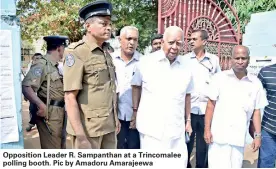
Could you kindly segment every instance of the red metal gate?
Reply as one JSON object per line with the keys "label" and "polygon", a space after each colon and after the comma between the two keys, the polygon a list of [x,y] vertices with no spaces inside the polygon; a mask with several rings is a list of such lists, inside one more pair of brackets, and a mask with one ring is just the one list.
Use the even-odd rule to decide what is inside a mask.
{"label": "red metal gate", "polygon": [[220,0],[217,4],[215,0],[159,0],[158,7],[158,33],[164,33],[165,28],[174,25],[181,27],[185,33],[185,41],[184,45],[183,52],[184,53],[190,52],[189,39],[192,31],[196,29],[203,29],[207,31],[209,35],[207,46],[207,51],[211,53],[216,54],[220,59],[221,68],[224,70],[230,68],[229,57],[230,59],[232,47],[240,43],[240,24],[237,15],[228,0]]}

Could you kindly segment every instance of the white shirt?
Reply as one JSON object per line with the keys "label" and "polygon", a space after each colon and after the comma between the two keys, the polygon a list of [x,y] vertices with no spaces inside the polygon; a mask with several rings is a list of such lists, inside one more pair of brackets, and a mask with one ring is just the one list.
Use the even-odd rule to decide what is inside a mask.
{"label": "white shirt", "polygon": [[211,125],[211,132],[213,136],[213,141],[220,144],[227,144],[244,147],[245,143],[245,139],[248,128],[249,122],[254,110],[264,108],[267,104],[265,93],[261,83],[258,78],[249,74],[245,77],[240,80],[235,75],[233,70],[231,69],[219,73],[214,76],[209,86],[208,97],[212,100],[216,101],[213,117]]}
{"label": "white shirt", "polygon": [[58,62],[58,68],[59,74],[63,76],[63,62]]}
{"label": "white shirt", "polygon": [[183,67],[178,57],[170,66],[169,60],[165,56],[163,50],[160,50],[143,57],[137,65],[137,67],[131,83],[137,86],[142,86],[142,92],[137,114],[136,122],[136,126],[139,132],[161,140],[163,138],[179,138],[184,135],[185,129],[185,100],[186,94],[192,92],[193,86],[192,76],[190,72]]}
{"label": "white shirt", "polygon": [[192,94],[191,95],[191,113],[199,115],[204,115],[205,113],[208,99],[205,97],[206,95],[205,93],[212,76],[216,73],[221,71],[220,65],[219,64],[219,60],[218,56],[206,52],[204,57],[199,60],[196,57],[196,53],[192,52],[182,56],[183,63],[192,71],[194,83],[194,90]]}
{"label": "white shirt", "polygon": [[131,80],[133,75],[135,71],[136,65],[138,62],[141,55],[139,52],[135,51],[133,56],[131,60],[127,63],[121,58],[121,51],[117,51],[113,53],[112,54],[113,62],[115,66],[117,83],[117,93],[119,94],[118,105],[119,110],[118,113],[118,119],[126,121],[130,121],[133,113],[132,104],[132,97]]}

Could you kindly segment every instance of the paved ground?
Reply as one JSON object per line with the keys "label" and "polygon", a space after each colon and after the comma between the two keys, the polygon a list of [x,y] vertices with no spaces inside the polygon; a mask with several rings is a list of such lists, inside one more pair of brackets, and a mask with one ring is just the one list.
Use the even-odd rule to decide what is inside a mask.
{"label": "paved ground", "polygon": [[[23,120],[24,138],[24,144],[25,149],[40,149],[40,144],[39,135],[37,129],[35,128],[31,131],[30,132],[26,132],[25,129],[27,126],[29,121],[28,102],[23,101],[22,109],[23,111]],[[248,144],[245,150],[244,160],[243,167],[246,168],[256,168],[258,153],[252,153],[251,149],[249,145]],[[70,149],[71,149],[70,142],[70,137],[67,137],[67,148]],[[194,165],[195,167],[195,159],[194,152],[191,157],[193,167]]]}

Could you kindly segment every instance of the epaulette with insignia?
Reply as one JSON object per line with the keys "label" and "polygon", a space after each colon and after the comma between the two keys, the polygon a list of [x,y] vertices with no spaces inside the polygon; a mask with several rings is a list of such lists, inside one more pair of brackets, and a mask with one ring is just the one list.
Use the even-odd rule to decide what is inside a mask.
{"label": "epaulette with insignia", "polygon": [[71,43],[67,48],[70,49],[74,49],[78,47],[80,45],[84,44],[84,41],[80,40],[81,41]]}

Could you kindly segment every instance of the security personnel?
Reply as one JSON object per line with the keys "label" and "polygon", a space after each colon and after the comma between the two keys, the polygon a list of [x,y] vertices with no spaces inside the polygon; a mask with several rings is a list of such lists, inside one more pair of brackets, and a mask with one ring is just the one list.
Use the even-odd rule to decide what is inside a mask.
{"label": "security personnel", "polygon": [[72,135],[72,147],[75,148],[112,149],[116,149],[116,132],[119,133],[120,124],[117,117],[117,101],[115,81],[115,68],[112,62],[112,58],[108,53],[104,42],[110,38],[111,34],[111,19],[112,5],[106,1],[96,1],[89,4],[80,9],[79,14],[80,18],[84,20],[84,26],[86,30],[86,34],[83,39],[70,45],[66,50],[64,54],[65,58],[64,63],[64,86],[66,107],[68,118],[67,129],[67,133]]}
{"label": "security personnel", "polygon": [[57,66],[58,66],[58,62],[63,56],[66,44],[65,42],[68,37],[58,36],[48,36],[43,38],[47,43],[47,54],[40,59],[33,65],[31,66],[30,70],[24,79],[22,83],[22,90],[25,97],[31,102],[37,106],[36,114],[36,122],[38,130],[40,137],[41,149],[60,149],[64,144],[62,141],[62,132],[64,117],[64,96],[62,76],[59,73]]}

